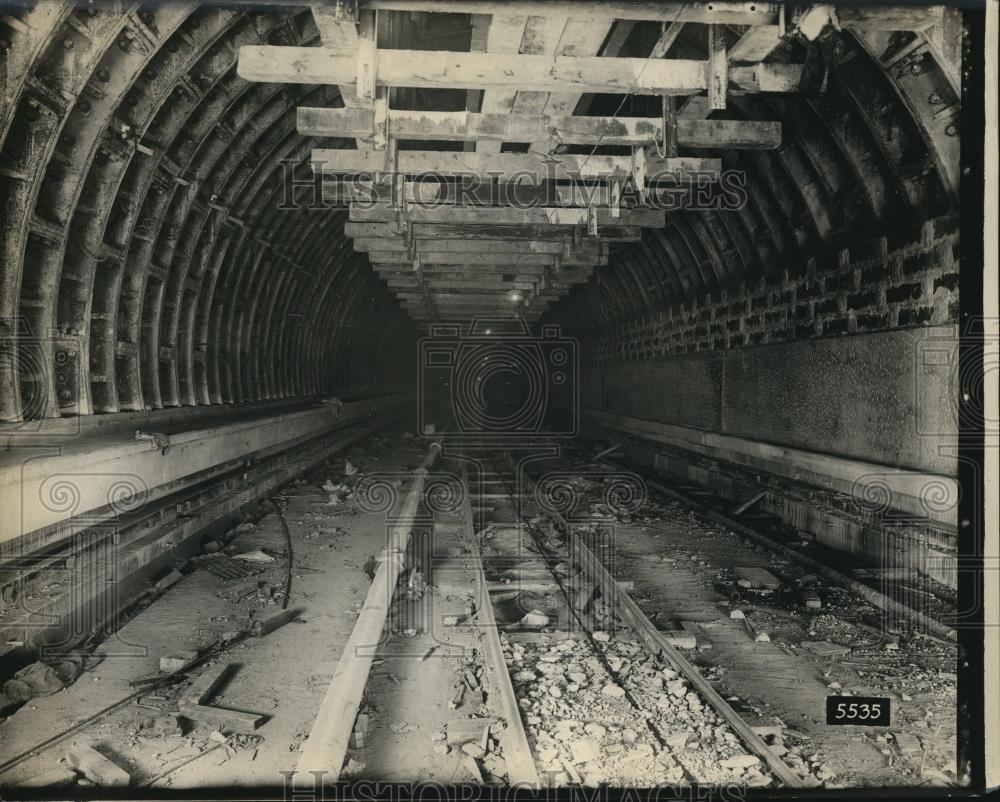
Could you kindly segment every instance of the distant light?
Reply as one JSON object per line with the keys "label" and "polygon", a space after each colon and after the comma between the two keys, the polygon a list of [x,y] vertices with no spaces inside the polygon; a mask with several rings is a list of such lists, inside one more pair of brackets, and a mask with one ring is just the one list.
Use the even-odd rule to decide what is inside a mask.
{"label": "distant light", "polygon": [[490,331],[492,330],[488,328],[485,330],[485,334],[489,335],[489,334],[493,333]]}
{"label": "distant light", "polygon": [[514,289],[510,291],[507,297],[510,302],[516,303],[522,301],[523,297],[521,293],[518,290]]}

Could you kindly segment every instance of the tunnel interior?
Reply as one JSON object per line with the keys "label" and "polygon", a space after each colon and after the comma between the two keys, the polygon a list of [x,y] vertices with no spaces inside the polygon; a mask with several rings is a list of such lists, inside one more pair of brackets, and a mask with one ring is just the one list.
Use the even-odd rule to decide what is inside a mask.
{"label": "tunnel interior", "polygon": [[[38,624],[51,567],[111,532],[128,553],[118,573],[124,605],[263,499],[356,444],[391,430],[397,443],[482,442],[495,451],[543,444],[613,454],[630,469],[694,489],[701,502],[751,513],[814,544],[830,565],[906,570],[952,600],[958,588],[959,226],[962,17],[940,6],[901,10],[767,4],[579,4],[572,14],[524,4],[366,2],[325,5],[34,1],[0,5],[0,394],[4,659],[20,670],[51,640],[66,641],[65,622]],[[596,74],[567,89],[553,65],[551,93],[447,71],[447,55],[624,61],[637,65],[627,86]],[[730,89],[644,90],[661,60],[712,65],[719,57]],[[611,181],[523,180],[504,165],[531,164],[623,169]],[[282,49],[326,51],[348,78],[316,80],[309,65],[267,60]],[[669,175],[642,183],[653,164],[683,163],[708,181]],[[377,80],[363,98],[363,69],[412,71],[417,79]],[[510,131],[531,117],[539,135],[505,138],[489,127]],[[568,116],[607,128],[591,140],[565,122]],[[623,122],[659,132],[629,141]],[[390,161],[431,167],[387,171]]]}

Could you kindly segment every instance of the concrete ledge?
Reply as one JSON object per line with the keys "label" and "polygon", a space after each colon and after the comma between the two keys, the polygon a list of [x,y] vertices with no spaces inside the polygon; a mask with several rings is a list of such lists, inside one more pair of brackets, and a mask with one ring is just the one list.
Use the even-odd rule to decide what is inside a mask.
{"label": "concrete ledge", "polygon": [[74,437],[57,446],[19,448],[0,456],[0,509],[5,510],[0,524],[0,544],[5,544],[39,530],[72,520],[72,525],[59,536],[67,536],[180,488],[178,483],[202,473],[252,456],[262,456],[407,403],[409,395],[392,395],[345,403],[339,420],[327,407],[317,406],[309,409],[172,433],[167,454],[148,441],[138,441],[123,434],[100,437]]}
{"label": "concrete ledge", "polygon": [[959,488],[955,477],[917,472],[820,453],[769,444],[748,439],[585,408],[581,410],[584,420],[593,424],[738,465],[853,496],[871,509],[897,510],[951,527],[956,526]]}

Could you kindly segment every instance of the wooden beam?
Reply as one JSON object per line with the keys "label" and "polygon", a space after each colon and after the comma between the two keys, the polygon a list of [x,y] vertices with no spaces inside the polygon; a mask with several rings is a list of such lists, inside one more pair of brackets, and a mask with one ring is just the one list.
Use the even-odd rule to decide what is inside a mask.
{"label": "wooden beam", "polygon": [[[777,3],[716,2],[706,3],[644,1],[640,2],[601,2],[594,0],[587,2],[563,0],[555,2],[524,2],[519,0],[486,2],[474,0],[424,0],[420,5],[420,12],[482,14],[491,13],[530,16],[557,16],[668,22],[672,21],[740,25],[769,24],[777,20]],[[365,7],[384,10],[413,11],[412,0],[364,0]]]}
{"label": "wooden beam", "polygon": [[[632,174],[633,162],[629,157],[593,155],[586,156],[562,155],[546,158],[539,154],[489,154],[443,151],[398,151],[396,159],[389,165],[384,153],[370,150],[314,149],[312,155],[313,170],[325,175],[343,174],[364,175],[393,172],[415,175],[460,176],[477,176],[483,180],[499,179],[537,185],[545,180],[622,180]],[[682,184],[700,180],[717,181],[721,171],[721,160],[686,157],[670,158],[647,156],[645,174],[647,184],[665,182]]]}
{"label": "wooden beam", "polygon": [[757,62],[761,61],[773,52],[782,42],[783,31],[780,25],[751,26],[730,49],[728,59],[732,62]]}
{"label": "wooden beam", "polygon": [[[410,227],[413,238],[424,239],[443,238],[468,240],[493,239],[516,240],[552,240],[573,242],[578,238],[585,242],[635,242],[641,240],[641,231],[638,227],[619,226],[602,228],[597,237],[589,237],[578,233],[575,229],[546,226],[509,226],[497,225],[463,226],[443,224],[415,224]],[[400,233],[394,224],[380,223],[358,223],[346,222],[344,226],[344,235],[350,237],[378,237],[395,235]]]}
{"label": "wooden beam", "polygon": [[[504,294],[502,289],[483,289],[479,290],[465,289],[452,289],[444,287],[441,288],[427,288],[427,292],[435,301],[439,298],[447,299],[446,302],[470,305],[490,303],[500,299]],[[550,290],[536,290],[528,288],[516,288],[521,292],[531,296],[533,303],[537,301],[551,301],[559,298],[562,293]],[[423,291],[417,291],[403,288],[394,293],[398,298],[408,300],[417,300],[423,295]],[[507,287],[508,291],[513,288]]]}
{"label": "wooden beam", "polygon": [[[493,14],[487,37],[486,52],[498,54],[517,54],[520,50],[528,18],[522,15]],[[480,109],[482,113],[490,114],[494,113],[505,114],[512,110],[517,91],[510,89],[488,89],[483,91]],[[500,152],[500,142],[493,139],[475,143],[477,152],[496,153]]]}
{"label": "wooden beam", "polygon": [[[381,86],[482,89],[511,88],[523,91],[663,95],[696,93],[707,89],[707,77],[703,62],[691,60],[515,55],[465,52],[390,50],[379,50],[374,68],[376,83]],[[341,55],[329,48],[245,45],[239,48],[237,73],[244,80],[281,83],[340,84],[356,79],[357,57]],[[750,66],[730,66],[728,80],[746,92],[791,92],[798,88],[803,65],[791,64],[757,64]]]}
{"label": "wooden beam", "polygon": [[558,255],[565,259],[579,258],[596,260],[607,259],[608,249],[606,244],[589,242],[574,243],[550,241],[523,241],[488,239],[472,240],[424,239],[408,241],[402,237],[389,238],[362,238],[353,240],[355,250],[361,252],[395,252],[408,253],[415,248],[418,254],[424,251],[432,251],[440,253],[473,253],[488,252],[493,254]]}
{"label": "wooden beam", "polygon": [[372,267],[384,278],[416,278],[423,277],[427,279],[444,280],[454,277],[464,271],[471,271],[476,279],[501,280],[519,280],[537,282],[548,276],[549,280],[572,284],[587,281],[594,272],[593,266],[567,266],[557,270],[551,266],[543,265],[505,264],[422,264],[420,270],[414,270],[410,264],[383,263],[373,262]]}
{"label": "wooden beam", "polygon": [[[563,254],[563,244],[556,242],[540,242],[530,241],[522,242],[491,239],[487,240],[413,240],[418,252],[421,248],[429,247],[438,252],[463,253],[477,253],[485,251],[496,254],[501,253],[524,254]],[[353,244],[356,251],[408,252],[412,245],[401,235],[396,237],[386,238],[359,238],[354,240]]]}
{"label": "wooden beam", "polygon": [[694,95],[687,98],[683,103],[678,112],[678,127],[684,122],[694,120],[703,121],[711,113],[710,102],[707,95]]}
{"label": "wooden beam", "polygon": [[668,23],[664,23],[661,32],[661,34],[651,51],[650,58],[657,59],[664,58],[666,54],[674,43],[682,31],[685,23],[675,20]]}
{"label": "wooden beam", "polygon": [[[529,225],[577,226],[587,225],[592,211],[584,208],[558,207],[518,208],[502,206],[488,207],[458,206],[437,208],[414,205],[407,207],[406,218],[411,223],[439,223],[457,225],[476,225],[483,224],[524,226]],[[620,225],[658,228],[664,226],[664,211],[648,208],[618,209],[618,216],[612,217],[615,210],[599,208],[592,212],[597,215],[597,225]],[[355,222],[391,222],[399,218],[400,211],[389,204],[355,204],[350,208],[350,221]]]}
{"label": "wooden beam", "polygon": [[835,11],[839,24],[843,27],[877,30],[904,31],[924,31],[943,21],[945,7],[941,5],[925,6],[915,5],[855,6],[854,5],[836,5]]}
{"label": "wooden beam", "polygon": [[[649,146],[663,141],[662,118],[632,117],[587,117],[568,115],[485,114],[481,113],[389,110],[389,128],[399,138],[448,141],[471,140],[505,142],[532,142],[553,134],[564,144]],[[775,148],[781,143],[781,123],[777,122],[684,119],[678,122],[678,145],[695,148]],[[297,111],[297,131],[305,136],[352,137],[371,136],[375,125],[373,108],[342,109],[299,107]]]}
{"label": "wooden beam", "polygon": [[[445,277],[429,277],[422,271],[420,276],[390,275],[382,275],[386,283],[390,288],[406,289],[425,286],[429,287],[448,286],[458,290],[467,289],[471,291],[508,289],[512,287],[525,290],[533,290],[541,284],[538,279],[505,281],[501,277],[479,276],[470,277],[464,274],[456,274]],[[571,282],[557,281],[549,281],[546,291],[567,291],[573,286]],[[579,283],[586,279],[581,279]]]}
{"label": "wooden beam", "polygon": [[569,289],[574,286],[585,283],[593,276],[592,272],[566,278],[560,273],[547,278],[543,275],[531,274],[526,275],[495,273],[480,271],[463,271],[459,272],[460,268],[451,267],[447,272],[423,270],[418,273],[413,272],[380,270],[378,275],[390,286],[410,287],[417,286],[436,286],[443,285],[489,289],[506,288],[533,289],[544,285],[553,290]]}
{"label": "wooden beam", "polygon": [[[548,254],[492,254],[487,252],[475,253],[455,253],[429,251],[417,255],[421,264],[450,265],[516,265],[523,268],[536,267],[541,268],[555,266],[556,256]],[[405,265],[414,263],[414,258],[403,252],[381,251],[370,251],[369,258],[373,264],[382,264]],[[590,267],[607,263],[607,259],[574,258],[560,261],[563,269],[571,269],[575,267]]]}

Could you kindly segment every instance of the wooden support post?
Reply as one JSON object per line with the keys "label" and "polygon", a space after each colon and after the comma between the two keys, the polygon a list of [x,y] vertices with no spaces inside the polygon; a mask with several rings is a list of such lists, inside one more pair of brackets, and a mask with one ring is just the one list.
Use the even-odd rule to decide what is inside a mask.
{"label": "wooden support post", "polygon": [[663,112],[662,129],[664,134],[665,154],[667,158],[676,158],[678,154],[679,142],[679,131],[677,107],[677,101],[674,96],[666,95],[663,98]]}
{"label": "wooden support post", "polygon": [[711,25],[708,29],[709,47],[707,83],[710,109],[719,110],[725,109],[728,86],[728,69],[726,53],[725,30],[723,26]]}
{"label": "wooden support post", "polygon": [[369,101],[374,100],[376,93],[377,61],[377,53],[374,24],[369,31],[365,31],[366,35],[361,36],[358,41],[356,75],[358,100]]}

